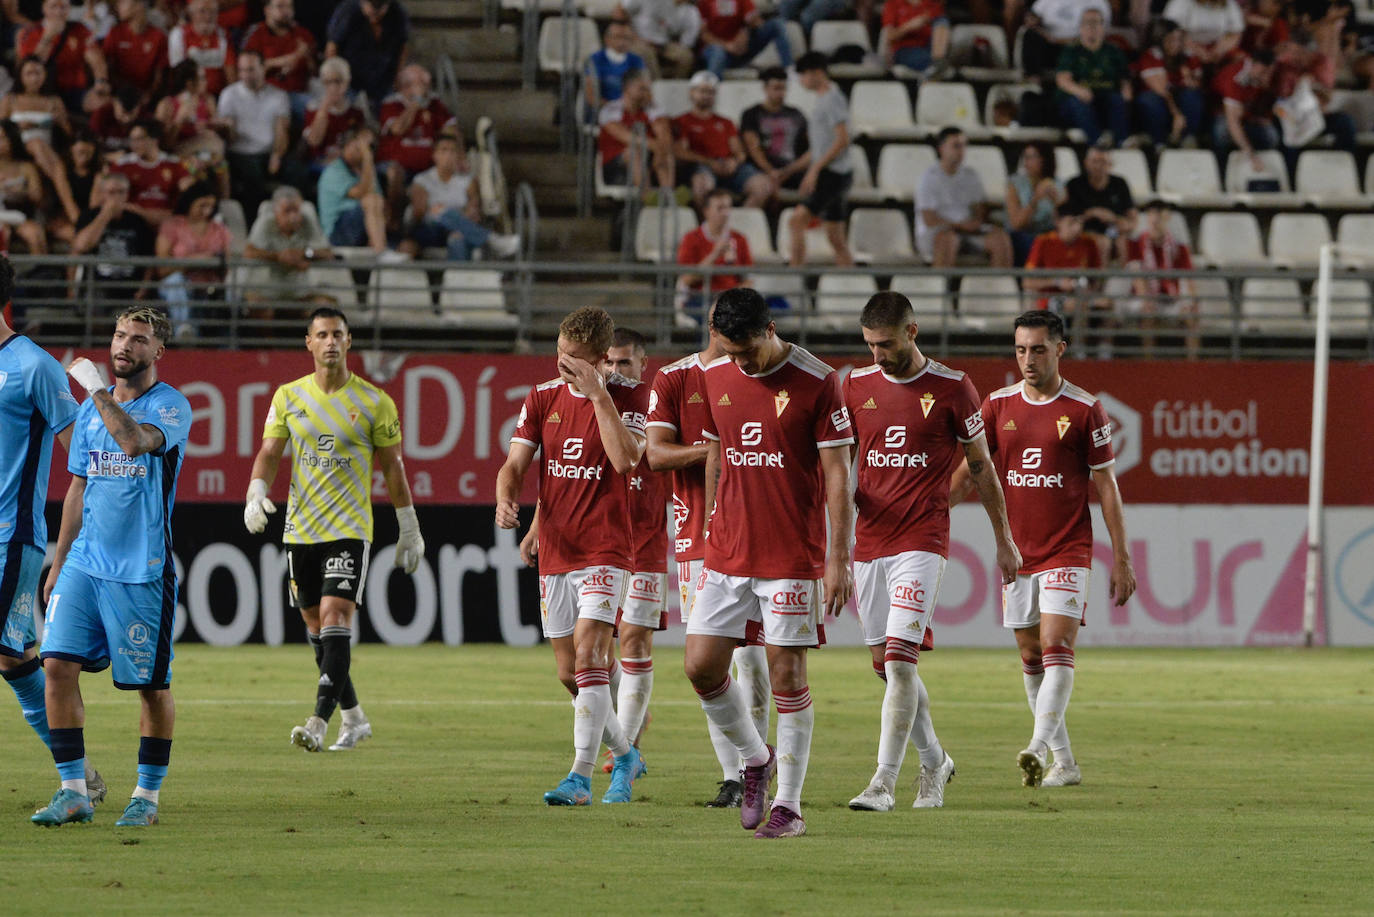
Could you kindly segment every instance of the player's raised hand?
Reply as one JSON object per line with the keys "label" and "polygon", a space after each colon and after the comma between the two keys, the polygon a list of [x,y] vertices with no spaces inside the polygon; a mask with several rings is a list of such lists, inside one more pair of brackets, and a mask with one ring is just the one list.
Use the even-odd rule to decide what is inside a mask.
{"label": "player's raised hand", "polygon": [[268,515],[276,511],[275,505],[267,496],[267,483],[264,479],[256,478],[251,481],[248,490],[244,512],[244,524],[249,533],[260,534],[266,529]]}
{"label": "player's raised hand", "polygon": [[1125,604],[1136,590],[1136,580],[1130,557],[1122,555],[1114,561],[1110,577],[1109,596],[1115,606],[1121,606]]}
{"label": "player's raised hand", "polygon": [[90,395],[107,387],[106,383],[98,367],[89,360],[83,357],[77,357],[66,370]]}
{"label": "player's raised hand", "polygon": [[414,505],[396,507],[396,511],[399,528],[399,535],[396,547],[394,564],[408,574],[414,574],[424,554],[425,544],[421,534]]}
{"label": "player's raised hand", "polygon": [[845,560],[834,558],[828,560],[823,582],[826,616],[837,617],[853,595],[854,585],[849,563]]}
{"label": "player's raised hand", "polygon": [[504,529],[514,529],[519,523],[519,504],[514,501],[497,502],[495,513],[495,520],[498,527]]}
{"label": "player's raised hand", "polygon": [[1022,564],[1022,557],[1017,547],[1012,539],[1009,537],[997,543],[996,560],[998,568],[1001,573],[1003,585],[1007,585],[1015,582],[1017,574]]}
{"label": "player's raised hand", "polygon": [[590,398],[594,398],[606,392],[605,380],[600,370],[585,360],[563,353],[558,358],[557,366],[561,377],[566,382],[572,383],[580,393]]}

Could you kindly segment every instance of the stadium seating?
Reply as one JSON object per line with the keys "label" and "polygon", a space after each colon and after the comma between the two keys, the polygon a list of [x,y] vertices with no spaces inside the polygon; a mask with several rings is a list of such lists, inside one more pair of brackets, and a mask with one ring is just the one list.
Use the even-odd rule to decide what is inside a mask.
{"label": "stadium seating", "polygon": [[992,274],[965,275],[961,280],[958,295],[958,312],[960,323],[971,328],[983,330],[997,326],[1006,319],[1014,318],[1022,312],[1021,292],[1015,279],[1009,276]]}
{"label": "stadium seating", "polygon": [[218,216],[221,222],[229,232],[231,238],[230,253],[235,255],[242,254],[249,228],[246,222],[244,211],[241,203],[231,198],[223,198],[218,205]]}
{"label": "stadium seating", "polygon": [[1221,267],[1265,264],[1265,259],[1258,221],[1254,215],[1246,213],[1205,213],[1199,225],[1199,254],[1209,262]]}
{"label": "stadium seating", "polygon": [[738,126],[743,111],[763,101],[764,95],[762,84],[758,79],[749,79],[745,80],[728,80],[721,82],[717,89],[717,93],[715,110],[717,114],[729,120]]}
{"label": "stadium seating", "polygon": [[730,228],[744,236],[748,243],[753,260],[757,263],[775,263],[782,260],[774,248],[772,236],[766,215],[762,209],[749,207],[734,207],[731,211],[728,224]]}
{"label": "stadium seating", "polygon": [[[749,68],[731,68],[726,71],[726,77],[745,77],[754,76],[754,71],[782,64],[775,48],[771,43],[751,61]],[[792,57],[794,61],[807,51],[808,46],[804,32],[799,22],[788,20],[784,24]]]}
{"label": "stadium seating", "polygon": [[859,144],[850,144],[848,155],[852,171],[852,182],[849,194],[849,198],[852,203],[879,202],[884,199],[883,193],[875,188],[867,155]]}
{"label": "stadium seating", "polygon": [[972,140],[991,138],[991,133],[981,123],[975,94],[972,86],[966,83],[952,82],[926,82],[917,94],[915,109],[915,119],[918,131],[924,136],[935,136],[943,127],[958,126]]}
{"label": "stadium seating", "polygon": [[810,38],[811,50],[819,51],[831,57],[838,48],[845,46],[857,46],[864,49],[867,59],[861,63],[831,63],[828,69],[831,75],[838,79],[858,79],[883,75],[886,71],[874,54],[867,27],[862,22],[842,20],[824,20],[813,25]]}
{"label": "stadium seating", "polygon": [[1305,150],[1298,157],[1295,181],[1297,193],[1303,196],[1315,206],[1329,208],[1363,208],[1368,206],[1368,201],[1361,192],[1353,156],[1344,150]]}
{"label": "stadium seating", "polygon": [[1065,183],[1081,173],[1081,165],[1078,155],[1071,146],[1055,146],[1055,176],[1058,181]]}
{"label": "stadium seating", "polygon": [[951,305],[947,300],[947,282],[944,276],[932,273],[900,274],[893,276],[890,286],[891,291],[905,295],[911,302],[916,313],[918,322],[937,321],[941,314],[951,310]]}
{"label": "stadium seating", "polygon": [[1311,321],[1305,317],[1302,295],[1297,281],[1286,278],[1248,278],[1243,281],[1241,289],[1241,313],[1243,330],[1266,334],[1294,335],[1311,334],[1313,329]]}
{"label": "stadium seating", "polygon": [[1124,178],[1138,207],[1155,195],[1148,162],[1143,151],[1136,149],[1118,149],[1113,152],[1113,162],[1112,173]]}
{"label": "stadium seating", "polygon": [[1043,88],[1037,83],[1004,83],[990,86],[984,102],[983,120],[985,127],[995,135],[1008,142],[1017,143],[1038,140],[1053,143],[1058,142],[1064,133],[1057,127],[1025,126],[1018,124],[1014,126],[995,127],[994,109],[999,101],[1010,101],[1020,109],[1023,96],[1026,92],[1041,93]]}
{"label": "stadium seating", "polygon": [[922,144],[906,144],[888,143],[880,150],[876,179],[876,186],[889,197],[899,201],[909,202],[913,199],[916,185],[922,175],[931,166],[937,164],[937,157],[932,147]]}
{"label": "stadium seating", "polygon": [[1321,246],[1331,241],[1330,226],[1325,216],[1311,213],[1281,213],[1274,216],[1269,228],[1267,247],[1270,262],[1282,267],[1312,268],[1317,266]]}
{"label": "stadium seating", "polygon": [[848,229],[848,245],[855,259],[860,262],[875,263],[910,262],[918,257],[913,249],[911,217],[907,211],[888,208],[859,208],[850,213]]}
{"label": "stadium seating", "polygon": [[601,48],[600,32],[595,21],[585,17],[577,17],[568,21],[561,16],[552,16],[543,20],[540,26],[538,42],[538,62],[541,70],[558,72],[564,68],[564,29],[571,30],[571,49],[576,58],[572,63],[578,70],[586,58]]}
{"label": "stadium seating", "polygon": [[1210,151],[1200,150],[1166,149],[1160,154],[1155,177],[1156,192],[1162,197],[1183,206],[1204,208],[1213,207],[1230,207],[1233,203],[1233,199],[1224,193],[1216,158]]}
{"label": "stadium seating", "polygon": [[675,260],[678,244],[684,235],[697,227],[698,223],[695,213],[690,207],[663,207],[649,206],[640,211],[635,232],[635,255],[638,260],[658,262]]}
{"label": "stadium seating", "polygon": [[437,327],[444,324],[436,308],[428,275],[425,270],[404,266],[382,266],[372,271],[368,289],[369,306],[382,326]]}
{"label": "stadium seating", "polygon": [[858,333],[857,318],[872,295],[878,291],[874,276],[866,274],[850,274],[826,273],[819,278],[815,301],[815,310],[821,324],[835,331],[853,330]]}
{"label": "stadium seating", "polygon": [[[1254,208],[1279,209],[1299,209],[1306,201],[1306,197],[1292,192],[1289,180],[1287,167],[1282,153],[1276,150],[1257,151],[1255,155],[1260,158],[1263,170],[1256,172],[1251,163],[1251,156],[1237,150],[1229,154],[1226,171],[1226,192],[1243,205]],[[1255,179],[1277,181],[1280,191],[1249,191],[1249,183]]]}
{"label": "stadium seating", "polygon": [[799,325],[801,317],[808,309],[810,295],[806,289],[804,276],[797,273],[772,273],[754,275],[752,279],[754,288],[767,299],[786,301],[788,312],[774,312],[774,317],[781,329],[790,331]]}
{"label": "stadium seating", "polygon": [[439,303],[441,318],[444,324],[467,328],[495,330],[513,328],[518,325],[518,317],[506,311],[501,272],[497,270],[449,268],[443,274]]}
{"label": "stadium seating", "polygon": [[[1012,67],[1004,30],[998,25],[957,24],[951,30],[949,56],[952,64],[957,67],[962,78],[976,82],[996,82],[1020,79],[1020,72]],[[976,46],[979,42],[985,45],[988,59],[988,66],[979,66],[972,63]]]}
{"label": "stadium seating", "polygon": [[[808,263],[829,263],[835,260],[835,251],[824,231],[818,224],[806,230],[806,258]],[[776,240],[776,249],[785,260],[790,250],[790,218],[796,208],[790,207],[783,210],[779,216]]]}
{"label": "stadium seating", "polygon": [[[652,96],[655,104],[665,116],[671,118],[684,113],[690,109],[690,104],[688,80],[666,79],[652,81]],[[719,91],[717,103],[719,107]]]}
{"label": "stadium seating", "polygon": [[1000,148],[989,145],[970,145],[967,149],[964,163],[978,174],[983,185],[986,200],[995,205],[1001,205],[1005,200],[1008,177],[1005,158]]}
{"label": "stadium seating", "polygon": [[1228,281],[1222,278],[1204,275],[1199,275],[1193,278],[1194,289],[1198,299],[1199,326],[1201,330],[1228,334],[1236,329],[1236,314]]}
{"label": "stadium seating", "polygon": [[860,81],[853,85],[850,97],[851,124],[856,136],[865,136],[888,139],[900,139],[922,137],[926,132],[917,128],[912,116],[912,106],[906,86],[901,81],[878,81]]}
{"label": "stadium seating", "polygon": [[1343,265],[1357,267],[1374,265],[1374,214],[1345,214],[1338,221],[1336,242],[1341,246],[1340,260]]}
{"label": "stadium seating", "polygon": [[[1332,335],[1353,337],[1369,335],[1371,314],[1369,284],[1363,280],[1349,279],[1334,279],[1331,283],[1331,294],[1330,327]],[[1315,318],[1317,306],[1314,289],[1312,309]]]}

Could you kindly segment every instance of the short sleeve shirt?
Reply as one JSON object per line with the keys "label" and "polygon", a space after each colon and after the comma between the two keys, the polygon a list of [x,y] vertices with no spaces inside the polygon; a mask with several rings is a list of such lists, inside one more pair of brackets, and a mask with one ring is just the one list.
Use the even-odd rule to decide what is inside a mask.
{"label": "short sleeve shirt", "polygon": [[342,157],[331,162],[324,170],[320,177],[317,188],[318,208],[322,230],[326,236],[330,236],[339,218],[343,213],[362,206],[357,199],[349,197],[348,192],[360,181],[360,177],[349,168]]}
{"label": "short sleeve shirt", "polygon": [[[1136,207],[1128,183],[1118,175],[1110,175],[1106,186],[1100,190],[1093,187],[1086,175],[1080,174],[1067,182],[1066,187],[1067,200],[1071,206],[1080,211],[1100,207],[1104,208],[1119,216],[1123,216]],[[1085,229],[1090,232],[1104,233],[1108,228],[1102,221],[1094,219],[1085,220]]]}
{"label": "short sleeve shirt", "polygon": [[784,106],[778,112],[771,112],[760,105],[752,106],[744,111],[741,117],[740,130],[742,134],[753,133],[757,135],[768,162],[775,168],[781,168],[790,164],[808,150],[806,116],[799,110],[790,106]]}
{"label": "short sleeve shirt", "polygon": [[322,117],[327,120],[324,136],[318,146],[311,146],[307,141],[307,147],[310,157],[315,160],[331,160],[339,154],[339,141],[345,133],[367,123],[367,113],[357,102],[350,103],[341,113],[323,108],[319,100],[312,100],[307,107],[304,125],[307,129],[318,119]]}
{"label": "short sleeve shirt", "polygon": [[[680,265],[699,265],[715,246],[717,241],[707,236],[704,227],[698,227],[684,236],[679,246],[678,261]],[[742,234],[728,229],[730,240],[723,253],[713,261],[713,265],[728,266],[752,266],[753,262],[747,239]],[[716,292],[740,286],[743,282],[743,276],[738,274],[712,274],[711,279],[711,289]],[[703,284],[699,281],[692,285],[694,289],[701,289]]]}
{"label": "short sleeve shirt", "polygon": [[855,370],[844,380],[843,395],[857,441],[856,518],[854,560],[865,561],[911,551],[925,551],[948,557],[949,529],[949,478],[963,457],[963,446],[983,434],[983,423],[978,393],[966,375],[929,359],[920,372],[906,380],[885,375],[877,365]]}
{"label": "short sleeve shirt", "polygon": [[391,133],[391,127],[405,113],[406,99],[398,93],[387,97],[380,106],[378,114],[381,132],[377,155],[377,162],[397,162],[412,174],[432,167],[434,143],[441,133],[455,124],[455,119],[445,104],[436,96],[431,96],[415,115],[408,130],[401,134]]}
{"label": "short sleeve shirt", "polygon": [[[541,510],[538,559],[540,575],[562,574],[591,566],[609,566],[632,572],[635,559],[634,537],[629,522],[629,477],[618,473],[605,453],[594,405],[559,378],[538,386],[526,396],[511,442],[528,445],[540,454],[539,502]],[[627,429],[638,438],[644,439],[650,387],[613,375],[606,385]]]}
{"label": "short sleeve shirt", "polygon": [[[1076,42],[1064,48],[1058,60],[1057,72],[1069,74],[1075,82],[1093,91],[1116,91],[1130,75],[1130,69],[1125,55],[1120,48],[1110,42],[1104,42],[1095,52]],[[1067,95],[1061,88],[1059,96]]]}
{"label": "short sleeve shirt", "polygon": [[[141,273],[144,268],[127,263],[124,259],[131,257],[147,257],[154,254],[155,236],[146,221],[130,212],[126,211],[118,217],[109,222],[94,251],[102,259],[96,266],[96,274],[102,278],[117,280],[128,280]],[[84,212],[77,222],[78,233],[96,219],[100,211],[92,209]]]}
{"label": "short sleeve shirt", "polygon": [[167,35],[161,30],[149,24],[142,33],[135,34],[127,23],[120,22],[107,34],[103,43],[103,50],[109,66],[111,82],[117,86],[130,86],[142,90],[152,89],[153,76],[167,65],[168,51]]}
{"label": "short sleeve shirt", "polygon": [[725,159],[732,155],[730,140],[736,137],[738,133],[734,124],[722,116],[713,113],[702,117],[690,111],[673,119],[673,134],[686,141],[689,148],[696,154],[714,159]]}
{"label": "short sleeve shirt", "polygon": [[308,92],[315,54],[316,41],[312,33],[301,25],[293,25],[281,34],[272,31],[264,21],[252,25],[242,42],[241,49],[257,51],[265,61],[292,53],[303,43],[311,51],[288,72],[275,67],[266,73],[267,82],[287,92],[298,93]]}
{"label": "short sleeve shirt", "polygon": [[1113,464],[1112,425],[1100,401],[1082,389],[1066,382],[1055,397],[1041,403],[1027,400],[1021,382],[994,392],[983,404],[982,414],[993,465],[999,471],[1013,537],[1024,559],[1020,573],[1029,574],[1060,567],[1090,567],[1093,539],[1089,510],[1090,472]]}
{"label": "short sleeve shirt", "polygon": [[645,61],[638,55],[631,52],[625,54],[620,61],[613,60],[609,49],[603,48],[589,57],[584,72],[587,77],[594,80],[599,97],[603,102],[619,99],[623,93],[623,78],[629,71],[646,69]]}
{"label": "short sleeve shirt", "polygon": [[[698,445],[706,441],[702,431],[709,420],[709,411],[705,397],[704,365],[696,353],[660,370],[654,380],[649,403],[647,427],[660,427],[672,432],[679,444]],[[672,488],[674,527],[674,553],[679,562],[703,559],[706,554],[702,536],[703,523],[706,517],[704,479],[704,465],[672,470]]]}
{"label": "short sleeve shirt", "polygon": [[231,152],[249,155],[269,154],[275,141],[275,127],[278,118],[290,118],[289,100],[282,90],[267,84],[255,93],[240,81],[226,87],[220,95],[218,102],[218,114],[233,121],[234,133],[228,145]]}
{"label": "short sleeve shirt", "polygon": [[44,515],[54,435],[74,423],[78,407],[61,364],[28,338],[16,333],[0,343],[0,545],[15,543],[47,549],[47,529]]}
{"label": "short sleeve shirt", "polygon": [[1102,13],[1106,22],[1110,22],[1112,12],[1106,0],[1036,0],[1031,7],[1031,11],[1042,21],[1052,40],[1061,43],[1072,41],[1078,37],[1080,23],[1083,12],[1089,9],[1095,9]]}
{"label": "short sleeve shirt", "polygon": [[729,358],[720,358],[705,369],[705,396],[710,412],[701,434],[719,443],[721,472],[705,555],[706,568],[728,575],[765,579],[818,579],[824,574],[826,518],[824,481],[820,461],[820,449],[852,445],[854,440],[850,418],[841,398],[837,375],[828,365],[795,344],[780,365],[758,376],[745,375]]}
{"label": "short sleeve shirt", "polygon": [[970,166],[961,165],[952,176],[947,173],[937,164],[929,167],[919,180],[916,191],[915,204],[917,233],[925,248],[938,230],[928,226],[922,216],[923,210],[934,210],[942,219],[953,222],[961,222],[970,218],[973,213],[973,208],[984,200],[984,191],[981,179]]}
{"label": "short sleeve shirt", "polygon": [[731,40],[745,27],[747,18],[753,13],[755,8],[753,0],[698,0],[698,7],[703,23],[704,30],[722,39]]}
{"label": "short sleeve shirt", "polygon": [[[470,173],[456,172],[446,181],[440,178],[436,167],[416,175],[414,183],[424,189],[427,195],[429,207],[440,205],[446,210],[453,209],[462,210],[468,205],[469,192],[473,177]],[[417,218],[424,216],[416,214]]]}
{"label": "short sleeve shirt", "polygon": [[[50,54],[48,60],[55,74],[56,87],[63,92],[87,88],[91,83],[85,60],[85,56],[89,48],[97,43],[89,29],[84,24],[72,22],[67,25],[65,36]],[[16,58],[21,59],[35,54],[43,34],[41,22],[23,29],[19,34]]]}
{"label": "short sleeve shirt", "polygon": [[172,566],[171,518],[177,481],[192,420],[190,404],[178,390],[160,381],[137,398],[120,406],[137,424],[157,427],[165,440],[157,450],[135,457],[127,456],[109,432],[92,398],[82,403],[73,430],[67,465],[69,473],[85,479],[81,528],[65,562],[76,569],[101,579],[132,584],[158,581]]}
{"label": "short sleeve shirt", "polygon": [[[835,143],[839,126],[848,124],[849,116],[848,104],[843,93],[837,85],[832,84],[829,90],[818,97],[811,113],[807,116],[808,136],[808,145],[815,157],[824,156]],[[848,175],[853,168],[848,156],[843,151],[825,167],[829,171]]]}
{"label": "short sleeve shirt", "polygon": [[945,17],[946,13],[943,0],[888,0],[883,9],[882,22],[884,27],[893,30],[918,17],[925,16],[929,21],[923,26],[892,41],[891,46],[894,51],[908,47],[927,47],[931,45],[934,21]]}

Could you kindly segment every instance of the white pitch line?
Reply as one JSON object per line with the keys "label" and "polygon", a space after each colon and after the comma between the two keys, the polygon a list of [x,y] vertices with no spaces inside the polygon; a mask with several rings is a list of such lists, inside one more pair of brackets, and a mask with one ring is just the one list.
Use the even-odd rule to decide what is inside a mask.
{"label": "white pitch line", "polygon": [[[1246,700],[1241,699],[1105,701],[1073,701],[1073,709],[1232,709],[1248,707],[1273,707],[1297,705],[1339,707],[1374,707],[1374,697],[1368,698],[1296,698],[1289,700],[1264,699]],[[495,707],[518,706],[567,707],[570,699],[552,700],[536,700],[516,698],[380,699],[369,697],[367,706],[428,707]],[[252,706],[261,707],[298,706],[306,703],[306,699],[177,698],[177,706]],[[983,709],[1020,709],[1025,707],[1024,701],[975,701],[941,700],[938,706]],[[700,707],[695,700],[655,699],[652,706],[667,707]],[[122,706],[129,702],[123,699],[86,699],[85,706]],[[850,706],[869,706],[867,702],[851,702]],[[822,696],[818,701],[824,705],[825,700]]]}

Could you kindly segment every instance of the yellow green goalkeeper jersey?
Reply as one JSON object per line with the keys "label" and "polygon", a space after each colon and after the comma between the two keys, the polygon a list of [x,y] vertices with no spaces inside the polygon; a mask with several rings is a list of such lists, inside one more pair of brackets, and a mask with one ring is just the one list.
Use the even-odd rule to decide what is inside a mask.
{"label": "yellow green goalkeeper jersey", "polygon": [[349,539],[372,540],[373,526],[371,495],[372,460],[374,449],[401,443],[399,416],[392,398],[354,373],[340,390],[327,394],[321,390],[312,374],[277,388],[264,427],[264,438],[290,439],[293,465],[283,541],[289,544],[310,544]]}

